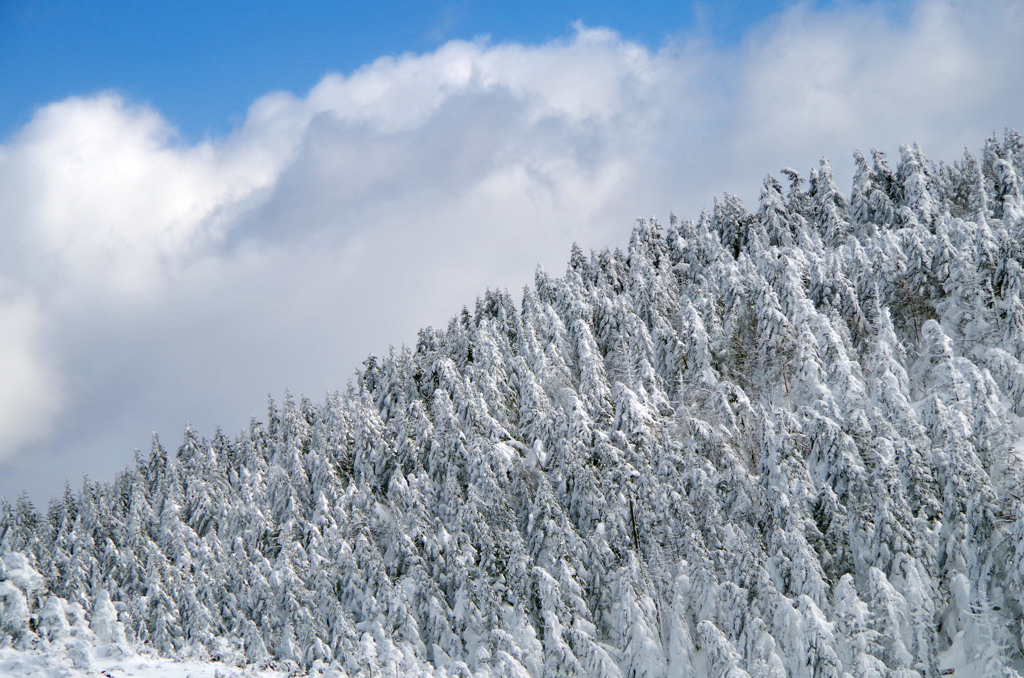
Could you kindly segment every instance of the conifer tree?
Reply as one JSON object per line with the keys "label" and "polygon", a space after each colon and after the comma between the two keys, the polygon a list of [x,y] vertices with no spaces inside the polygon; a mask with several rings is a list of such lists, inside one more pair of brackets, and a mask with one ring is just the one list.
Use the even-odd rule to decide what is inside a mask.
{"label": "conifer tree", "polygon": [[319,404],[286,395],[232,439],[217,430],[209,440],[189,426],[171,455],[159,442],[110,482],[85,481],[39,511],[26,496],[0,503],[0,647],[61,651],[88,669],[91,655],[139,650],[273,667],[282,671],[363,675],[656,676],[660,675],[932,677],[959,652],[978,674],[1006,675],[1022,661],[1020,608],[1024,605],[1024,480],[1018,419],[1024,412],[1024,252],[1021,210],[1024,141],[1011,132],[953,165],[931,163],[915,145],[904,147],[895,172],[880,153],[854,155],[855,181],[848,201],[824,161],[807,180],[785,169],[789,189],[768,176],[755,215],[729,196],[695,220],[639,221],[626,250],[572,251],[563,277],[539,271],[518,305],[507,292],[489,291],[445,326],[421,331],[415,344],[370,357],[351,384]]}

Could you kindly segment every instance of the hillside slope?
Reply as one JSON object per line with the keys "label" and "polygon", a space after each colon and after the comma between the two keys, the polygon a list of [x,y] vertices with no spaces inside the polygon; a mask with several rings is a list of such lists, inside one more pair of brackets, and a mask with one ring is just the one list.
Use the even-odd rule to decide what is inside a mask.
{"label": "hillside slope", "polygon": [[1012,132],[952,165],[931,163],[916,146],[904,148],[894,170],[879,152],[870,161],[860,154],[851,198],[837,189],[826,161],[805,180],[787,169],[788,189],[768,176],[755,213],[728,195],[695,221],[639,222],[626,251],[572,252],[564,277],[539,272],[518,305],[507,292],[488,292],[443,329],[423,329],[416,345],[369,358],[351,386],[320,404],[287,396],[235,438],[186,430],[182,446],[170,454],[159,444],[111,482],[88,482],[38,513],[25,496],[4,508],[0,526],[0,636],[13,648],[67,648],[81,642],[98,654],[144,645],[163,654],[306,669],[332,664],[349,675],[640,676],[937,676],[946,665],[968,666],[977,675],[1015,675],[1024,627],[1024,428],[1024,141]]}

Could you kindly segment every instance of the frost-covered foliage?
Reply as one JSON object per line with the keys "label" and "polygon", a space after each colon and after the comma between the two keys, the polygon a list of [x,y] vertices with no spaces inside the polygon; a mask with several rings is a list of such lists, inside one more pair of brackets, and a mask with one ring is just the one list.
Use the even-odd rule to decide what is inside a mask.
{"label": "frost-covered foliage", "polygon": [[171,655],[300,668],[332,665],[349,675],[636,676],[938,676],[953,655],[979,675],[1010,675],[1021,660],[1024,599],[1024,470],[1017,416],[1024,414],[1024,143],[1014,133],[954,165],[935,165],[916,147],[904,148],[894,170],[882,154],[858,155],[852,197],[838,191],[826,161],[805,180],[788,169],[789,189],[769,176],[755,213],[730,196],[695,221],[639,222],[625,251],[573,252],[564,277],[539,272],[518,305],[506,292],[489,292],[443,329],[423,329],[415,346],[369,358],[350,387],[319,405],[287,396],[236,438],[186,431],[182,445],[170,454],[160,443],[110,483],[87,482],[38,513],[25,497],[4,507],[0,531],[0,644],[26,648],[57,644],[80,657],[83,642],[112,653],[135,644]]}

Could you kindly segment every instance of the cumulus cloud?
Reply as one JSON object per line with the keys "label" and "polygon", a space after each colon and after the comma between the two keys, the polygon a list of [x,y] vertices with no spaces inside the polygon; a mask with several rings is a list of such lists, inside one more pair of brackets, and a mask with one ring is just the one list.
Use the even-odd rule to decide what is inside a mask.
{"label": "cumulus cloud", "polygon": [[191,146],[175,145],[173,132],[155,110],[130,105],[114,95],[104,94],[90,98],[73,98],[44,107],[18,135],[0,160],[0,170],[5,180],[0,209],[5,221],[19,231],[23,248],[46,255],[46,267],[20,260],[18,251],[11,252],[8,265],[27,279],[60,279],[102,288],[101,293],[137,293],[158,283],[161,267],[196,253],[216,234],[218,211],[272,180],[275,174],[256,163],[246,162],[208,143]]}
{"label": "cumulus cloud", "polygon": [[737,79],[744,105],[736,108],[734,148],[756,149],[759,159],[811,151],[848,156],[850,144],[893,148],[915,140],[932,154],[951,158],[961,153],[965,143],[975,147],[983,137],[1019,122],[1021,73],[1014,62],[1020,58],[1024,27],[1024,12],[1018,2],[994,2],[969,5],[937,1],[917,3],[907,17],[897,20],[875,9],[853,6],[829,12],[817,12],[802,4],[761,27],[748,41]]}
{"label": "cumulus cloud", "polygon": [[50,422],[59,405],[58,381],[39,348],[39,336],[43,320],[38,307],[30,299],[15,299],[0,302],[0,401],[0,454],[14,450],[41,437],[43,430]]}
{"label": "cumulus cloud", "polygon": [[801,4],[765,22],[734,48],[682,36],[656,52],[623,40],[611,30],[580,27],[566,39],[535,46],[454,41],[429,54],[382,58],[352,73],[328,75],[306,95],[272,92],[253,103],[244,122],[228,136],[191,143],[180,139],[158,111],[105,92],[46,105],[0,152],[0,368],[0,455],[6,457],[0,495],[12,496],[24,485],[43,498],[83,472],[107,478],[157,429],[172,448],[185,421],[208,433],[221,424],[229,434],[262,412],[265,393],[302,392],[316,398],[343,385],[365,356],[414,338],[419,326],[442,323],[489,286],[517,289],[531,280],[536,263],[559,271],[574,240],[586,247],[623,246],[635,217],[693,216],[724,190],[754,202],[762,175],[786,165],[805,170],[829,154],[841,180],[848,181],[851,150],[920,141],[929,155],[951,159],[1006,126],[1024,128],[1023,19],[1019,3],[994,1],[963,7],[939,0],[921,0],[904,16],[888,17],[879,5],[848,5],[823,11]]}

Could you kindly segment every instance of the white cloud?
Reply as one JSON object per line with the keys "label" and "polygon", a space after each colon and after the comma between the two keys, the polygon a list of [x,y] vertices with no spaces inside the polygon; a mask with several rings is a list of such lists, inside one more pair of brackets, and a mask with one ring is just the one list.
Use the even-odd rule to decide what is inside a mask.
{"label": "white cloud", "polygon": [[[693,216],[723,190],[755,200],[762,175],[788,165],[805,170],[830,154],[840,179],[848,176],[852,149],[920,141],[929,155],[951,159],[1003,126],[1024,127],[1022,8],[1013,2],[976,3],[968,7],[922,0],[905,19],[891,20],[874,4],[819,11],[800,4],[760,26],[741,46],[726,49],[683,37],[656,53],[622,40],[612,31],[584,29],[564,40],[537,46],[454,41],[429,54],[380,59],[349,75],[328,75],[305,96],[273,92],[254,102],[244,123],[227,137],[190,144],[179,139],[158,112],[109,94],[69,99],[44,107],[0,152],[0,261],[7,284],[0,287],[0,362],[13,376],[0,387],[0,454],[8,454],[0,494],[13,495],[23,484],[44,497],[84,471],[104,478],[128,461],[131,447],[146,447],[153,428],[172,446],[185,419],[208,433],[219,423],[230,433],[262,413],[264,393],[290,390],[316,397],[343,384],[368,352],[385,353],[389,344],[413,340],[420,325],[441,323],[489,286],[517,288],[531,280],[536,262],[560,271],[574,239],[584,247],[623,246],[636,216]],[[60,463],[59,478],[38,460]]]}
{"label": "white cloud", "polygon": [[101,293],[136,294],[159,282],[162,267],[194,254],[217,236],[218,213],[275,177],[256,163],[242,162],[207,143],[189,146],[175,144],[173,129],[152,109],[128,105],[116,95],[104,94],[90,98],[73,98],[44,107],[23,130],[0,160],[0,173],[5,179],[0,214],[21,231],[23,247],[43,257],[44,267],[13,264],[25,277],[66,280],[102,288]]}
{"label": "white cloud", "polygon": [[0,459],[22,446],[43,437],[59,405],[58,380],[40,349],[40,337],[43,321],[39,309],[31,300],[23,298],[0,302],[0,406]]}
{"label": "white cloud", "polygon": [[1024,53],[1024,16],[1019,2],[952,3],[939,0],[917,2],[905,20],[888,19],[879,6],[847,5],[839,9],[818,12],[800,4],[760,29],[749,42],[740,58],[739,86],[732,144],[740,152],[752,150],[761,161],[787,162],[783,156],[804,157],[812,151],[833,156],[833,165],[846,165],[852,147],[873,146],[894,151],[899,145],[916,140],[933,156],[954,160],[966,145],[977,148],[988,134],[1021,123],[1022,94],[1020,60]]}

